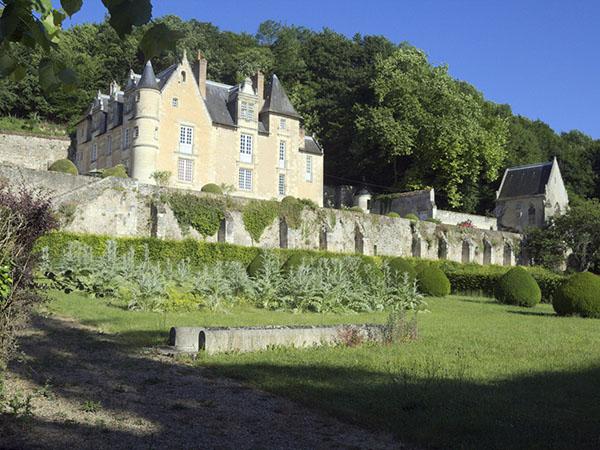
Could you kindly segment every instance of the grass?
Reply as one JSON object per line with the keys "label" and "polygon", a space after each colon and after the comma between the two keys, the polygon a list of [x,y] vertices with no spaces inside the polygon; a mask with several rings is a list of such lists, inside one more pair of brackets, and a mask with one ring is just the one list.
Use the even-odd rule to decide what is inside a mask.
{"label": "grass", "polygon": [[[392,346],[327,347],[304,349],[280,349],[254,353],[202,356],[195,362],[216,376],[229,376],[320,409],[357,424],[394,433],[404,442],[432,448],[529,448],[533,449],[600,448],[600,320],[556,317],[550,305],[539,305],[532,309],[501,305],[485,298],[451,296],[443,299],[428,298],[430,314],[419,314],[421,340]],[[232,310],[230,315],[216,313],[170,314],[165,317],[157,314],[130,312],[108,307],[100,300],[54,293],[49,309],[121,335],[129,342],[150,344],[166,340],[166,330],[172,325],[324,324],[328,323],[385,321],[385,314],[339,316],[329,315],[277,313],[245,307]]]}
{"label": "grass", "polygon": [[12,116],[8,116],[0,117],[0,130],[23,132],[36,134],[54,136],[67,136],[66,126],[40,120],[34,115],[27,119],[25,119]]}

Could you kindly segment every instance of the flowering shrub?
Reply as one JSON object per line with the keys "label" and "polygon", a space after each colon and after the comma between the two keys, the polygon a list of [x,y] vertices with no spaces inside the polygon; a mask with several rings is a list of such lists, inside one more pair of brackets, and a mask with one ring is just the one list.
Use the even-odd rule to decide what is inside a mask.
{"label": "flowering shrub", "polygon": [[457,226],[466,228],[470,228],[470,229],[474,228],[472,221],[469,219],[466,220],[458,223]]}

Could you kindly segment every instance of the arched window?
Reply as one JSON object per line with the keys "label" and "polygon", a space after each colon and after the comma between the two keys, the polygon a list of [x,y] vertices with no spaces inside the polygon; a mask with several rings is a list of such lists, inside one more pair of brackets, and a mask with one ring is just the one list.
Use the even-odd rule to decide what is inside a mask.
{"label": "arched window", "polygon": [[471,247],[468,241],[463,241],[462,244],[462,256],[461,260],[463,263],[467,263],[471,261]]}

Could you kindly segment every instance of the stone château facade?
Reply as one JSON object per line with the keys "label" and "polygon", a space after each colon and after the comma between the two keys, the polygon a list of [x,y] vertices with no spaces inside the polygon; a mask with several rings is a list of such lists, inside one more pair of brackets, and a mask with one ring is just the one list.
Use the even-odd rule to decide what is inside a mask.
{"label": "stone ch\u00e2teau facade", "polygon": [[113,81],[107,95],[98,93],[82,120],[76,126],[76,164],[81,174],[124,163],[131,177],[148,184],[155,184],[154,172],[170,172],[169,187],[199,190],[207,183],[232,186],[234,195],[247,198],[280,199],[287,195],[310,199],[323,206],[323,151],[314,138],[306,136],[299,117],[275,74],[265,87],[264,78],[260,72],[235,87],[207,80],[207,61],[199,56],[192,69],[184,53],[183,60],[156,75],[149,61],[140,76],[131,71],[124,91]]}

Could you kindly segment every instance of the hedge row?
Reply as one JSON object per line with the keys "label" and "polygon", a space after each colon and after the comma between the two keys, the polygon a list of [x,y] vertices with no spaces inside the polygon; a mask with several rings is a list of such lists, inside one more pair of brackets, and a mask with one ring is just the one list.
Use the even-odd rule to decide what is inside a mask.
{"label": "hedge row", "polygon": [[[181,241],[160,239],[147,237],[117,237],[103,235],[83,234],[64,232],[53,232],[44,236],[37,241],[34,251],[39,251],[44,247],[48,247],[49,258],[56,261],[68,247],[69,241],[80,241],[91,247],[95,255],[105,254],[107,240],[115,240],[117,244],[117,253],[122,254],[128,252],[130,248],[135,248],[136,259],[143,259],[146,246],[151,260],[169,260],[176,262],[187,258],[193,266],[198,266],[219,261],[239,261],[247,266],[261,251],[261,247],[248,247],[225,243],[210,243],[198,241],[190,238]],[[280,254],[282,262],[286,260],[292,255],[297,255],[308,258],[329,258],[338,257],[342,254],[325,251],[315,251],[300,249],[275,249]],[[362,255],[361,257],[367,261],[374,263],[380,263],[380,258]]]}

